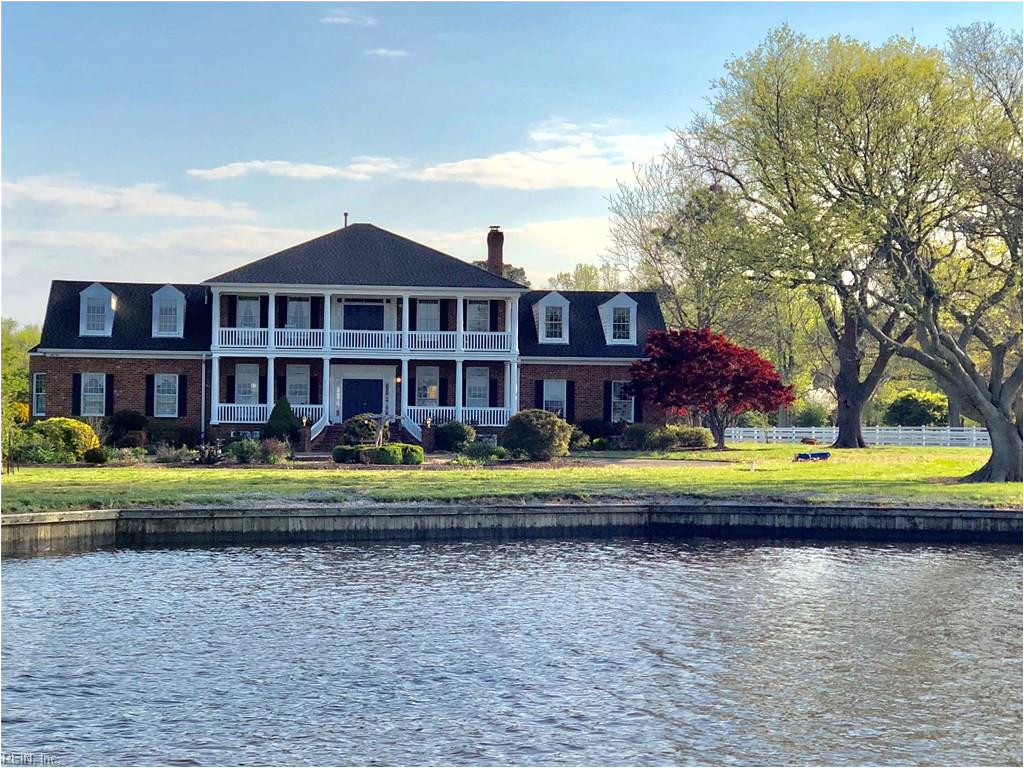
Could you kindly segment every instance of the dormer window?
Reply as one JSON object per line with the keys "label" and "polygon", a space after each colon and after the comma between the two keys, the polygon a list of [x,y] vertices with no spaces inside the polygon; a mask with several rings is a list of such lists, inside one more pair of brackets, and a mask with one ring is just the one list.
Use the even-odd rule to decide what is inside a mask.
{"label": "dormer window", "polygon": [[637,302],[627,294],[621,292],[598,307],[607,345],[637,345]]}
{"label": "dormer window", "polygon": [[94,283],[80,292],[80,336],[111,336],[115,302],[113,293],[109,289],[98,283]]}
{"label": "dormer window", "polygon": [[182,338],[184,329],[185,301],[184,294],[172,285],[166,285],[152,294],[152,337],[159,337]]}
{"label": "dormer window", "polygon": [[569,300],[557,292],[553,291],[540,299],[534,306],[534,318],[536,322],[538,341],[545,344],[569,344]]}
{"label": "dormer window", "polygon": [[564,321],[563,310],[562,306],[545,306],[544,323],[544,338],[547,340],[561,340],[563,333],[563,325]]}

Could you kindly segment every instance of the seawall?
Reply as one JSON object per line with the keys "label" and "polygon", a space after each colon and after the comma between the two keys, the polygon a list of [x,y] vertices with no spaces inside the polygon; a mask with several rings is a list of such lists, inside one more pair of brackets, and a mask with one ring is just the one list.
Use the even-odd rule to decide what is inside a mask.
{"label": "seawall", "polygon": [[669,503],[603,503],[597,502],[512,504],[487,506],[398,504],[355,506],[319,506],[245,510],[234,509],[98,510],[16,514],[0,517],[0,550],[6,558],[118,548],[176,546],[180,547],[278,543],[432,540],[623,536],[660,537],[778,538],[891,541],[993,542],[1022,543],[1022,515],[1020,511],[981,509],[873,508],[812,505],[709,501]]}

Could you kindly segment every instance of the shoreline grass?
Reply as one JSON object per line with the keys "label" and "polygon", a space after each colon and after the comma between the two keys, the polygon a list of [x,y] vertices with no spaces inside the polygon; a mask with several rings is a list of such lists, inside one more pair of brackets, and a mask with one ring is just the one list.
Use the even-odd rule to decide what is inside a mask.
{"label": "shoreline grass", "polygon": [[[170,467],[150,464],[127,467],[25,467],[3,477],[0,487],[0,509],[3,513],[98,508],[159,507],[191,505],[264,506],[274,503],[415,502],[468,502],[492,500],[695,498],[864,504],[877,505],[973,506],[1021,509],[1022,487],[1020,483],[966,484],[955,482],[986,461],[988,449],[887,447],[856,450],[832,450],[833,458],[825,463],[793,463],[792,458],[801,446],[737,445],[733,451],[687,451],[668,454],[612,452],[582,454],[560,464],[426,470],[419,468],[379,470],[344,467]],[[663,459],[634,466],[628,459]]]}

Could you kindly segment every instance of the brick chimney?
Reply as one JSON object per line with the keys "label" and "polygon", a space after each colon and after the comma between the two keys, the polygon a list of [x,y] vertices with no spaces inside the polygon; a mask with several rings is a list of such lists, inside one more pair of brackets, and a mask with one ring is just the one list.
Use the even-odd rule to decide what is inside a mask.
{"label": "brick chimney", "polygon": [[488,256],[487,256],[486,267],[488,271],[497,276],[503,276],[503,249],[504,235],[501,231],[499,225],[491,225],[487,237]]}

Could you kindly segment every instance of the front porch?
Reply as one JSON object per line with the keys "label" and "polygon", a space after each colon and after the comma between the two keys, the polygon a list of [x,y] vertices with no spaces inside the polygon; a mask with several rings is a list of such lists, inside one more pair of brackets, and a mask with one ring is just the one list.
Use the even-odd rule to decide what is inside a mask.
{"label": "front porch", "polygon": [[210,425],[248,425],[265,424],[278,397],[287,396],[293,412],[311,428],[314,438],[332,424],[339,424],[354,415],[368,412],[420,426],[459,421],[487,428],[503,428],[518,409],[518,363],[513,361],[441,360],[418,360],[400,359],[371,362],[359,359],[319,358],[230,357],[214,355]]}

